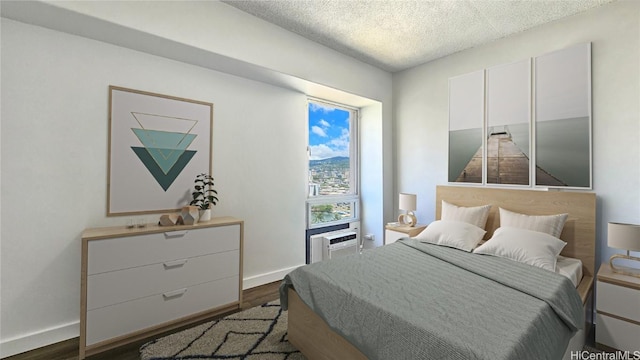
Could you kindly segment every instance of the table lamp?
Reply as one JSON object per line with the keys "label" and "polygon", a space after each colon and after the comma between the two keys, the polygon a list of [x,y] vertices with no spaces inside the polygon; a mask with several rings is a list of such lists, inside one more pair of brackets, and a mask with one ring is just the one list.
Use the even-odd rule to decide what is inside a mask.
{"label": "table lamp", "polygon": [[415,214],[413,213],[416,209],[417,200],[417,196],[415,194],[399,193],[399,206],[400,210],[404,210],[407,212],[404,214],[400,214],[398,218],[398,222],[402,225],[407,225],[411,227],[416,226],[417,220]]}
{"label": "table lamp", "polygon": [[630,256],[630,251],[640,251],[640,225],[608,222],[608,246],[614,248],[623,249],[627,251],[626,254],[614,254],[610,259],[610,265],[613,272],[619,273],[632,276],[640,277],[640,272],[636,273],[636,272],[627,271],[614,265],[614,259],[625,259],[640,262],[640,258],[638,257]]}

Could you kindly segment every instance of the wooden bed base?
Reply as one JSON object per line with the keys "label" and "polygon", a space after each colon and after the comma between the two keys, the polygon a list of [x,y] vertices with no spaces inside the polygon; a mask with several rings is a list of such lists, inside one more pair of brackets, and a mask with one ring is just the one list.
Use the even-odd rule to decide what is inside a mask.
{"label": "wooden bed base", "polygon": [[[475,206],[493,204],[486,227],[488,240],[499,226],[499,207],[516,212],[533,215],[544,215],[565,213],[569,215],[560,239],[568,243],[561,255],[580,259],[583,264],[583,278],[577,288],[584,305],[586,325],[590,326],[595,268],[595,225],[596,197],[594,193],[505,189],[453,186],[438,186],[436,192],[436,219],[440,218],[441,200],[460,206]],[[327,324],[304,303],[293,289],[288,289],[289,312],[288,317],[288,340],[309,359],[333,359],[337,360],[348,359],[368,359],[358,349],[341,336],[329,328]],[[582,330],[572,338],[564,358],[569,359],[571,350],[581,350],[588,331]]]}
{"label": "wooden bed base", "polygon": [[[288,309],[289,313],[288,324],[288,336],[289,342],[299,350],[309,359],[330,359],[341,360],[348,359],[353,360],[368,359],[358,349],[345,339],[329,328],[327,324],[304,303],[293,289],[288,289]],[[295,318],[292,322],[291,314],[294,314]]]}
{"label": "wooden bed base", "polygon": [[[335,332],[314,312],[304,303],[293,289],[288,289],[288,338],[290,343],[304,354],[310,360],[320,359],[333,360],[367,360],[366,356],[347,340]],[[583,305],[585,316],[585,328],[577,332],[572,338],[562,360],[571,360],[571,351],[581,351],[586,341],[588,330],[592,323],[592,293],[590,290]],[[589,283],[593,284],[592,277]]]}

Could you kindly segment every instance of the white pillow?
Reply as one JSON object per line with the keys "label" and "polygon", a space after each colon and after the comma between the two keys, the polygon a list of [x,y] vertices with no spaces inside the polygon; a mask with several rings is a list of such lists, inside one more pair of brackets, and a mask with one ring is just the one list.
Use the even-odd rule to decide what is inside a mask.
{"label": "white pillow", "polygon": [[500,214],[500,227],[512,227],[547,233],[557,238],[559,238],[561,234],[568,215],[569,214],[545,215],[534,216],[532,215],[527,215],[514,212],[501,208],[499,208]]}
{"label": "white pillow", "polygon": [[470,252],[475,248],[485,235],[486,231],[478,227],[468,223],[459,221],[453,221],[439,220],[433,222],[415,238],[423,242],[455,248]]}
{"label": "white pillow", "polygon": [[567,243],[557,238],[545,233],[516,228],[505,227],[501,227],[496,230],[491,238],[473,251],[475,253],[496,256],[509,259],[545,269],[555,273],[557,257]]}
{"label": "white pillow", "polygon": [[484,229],[487,221],[491,205],[486,205],[474,207],[461,207],[447,202],[443,200],[442,203],[441,220],[454,221],[460,221],[469,223],[478,227]]}

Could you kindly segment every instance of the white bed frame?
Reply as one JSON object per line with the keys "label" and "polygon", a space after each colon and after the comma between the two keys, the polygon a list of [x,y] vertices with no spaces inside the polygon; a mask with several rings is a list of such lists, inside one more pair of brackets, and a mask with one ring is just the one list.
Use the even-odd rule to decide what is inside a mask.
{"label": "white bed frame", "polygon": [[[567,243],[561,255],[581,259],[583,266],[583,277],[577,288],[583,303],[585,314],[585,328],[574,335],[570,342],[563,359],[571,360],[571,352],[582,350],[592,322],[593,285],[595,270],[595,231],[596,197],[594,193],[506,189],[460,186],[436,186],[436,218],[440,219],[442,199],[459,206],[475,206],[492,204],[486,228],[487,232],[486,239],[490,238],[499,225],[499,207],[516,212],[534,215],[543,215],[569,213],[569,215],[560,238]],[[304,303],[293,289],[288,290],[289,299],[288,334],[289,341],[309,359],[367,359],[360,351],[345,339],[330,329],[328,325]]]}

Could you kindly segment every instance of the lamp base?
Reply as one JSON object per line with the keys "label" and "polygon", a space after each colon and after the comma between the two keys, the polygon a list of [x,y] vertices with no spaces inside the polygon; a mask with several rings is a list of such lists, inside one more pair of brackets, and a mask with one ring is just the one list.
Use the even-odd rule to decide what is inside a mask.
{"label": "lamp base", "polygon": [[628,255],[622,254],[616,254],[610,257],[610,266],[613,272],[629,276],[640,277],[640,269],[623,268],[617,267],[613,264],[614,259],[623,259],[640,262],[640,258]]}
{"label": "lamp base", "polygon": [[403,214],[399,215],[398,220],[398,221],[401,225],[405,225],[410,227],[414,227],[417,223],[417,219],[415,215],[411,212],[406,213],[408,214]]}

